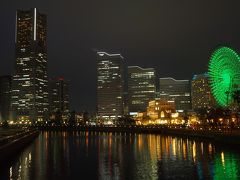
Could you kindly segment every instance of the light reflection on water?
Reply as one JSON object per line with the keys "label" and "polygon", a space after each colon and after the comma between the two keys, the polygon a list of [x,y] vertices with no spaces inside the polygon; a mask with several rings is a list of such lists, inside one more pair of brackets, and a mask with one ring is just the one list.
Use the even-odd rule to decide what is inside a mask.
{"label": "light reflection on water", "polygon": [[0,179],[72,179],[88,177],[88,179],[207,179],[240,179],[240,154],[236,151],[224,148],[219,145],[215,145],[208,142],[204,142],[168,136],[139,134],[115,133],[79,132],[44,132],[29,146],[19,155],[8,162],[1,163]]}

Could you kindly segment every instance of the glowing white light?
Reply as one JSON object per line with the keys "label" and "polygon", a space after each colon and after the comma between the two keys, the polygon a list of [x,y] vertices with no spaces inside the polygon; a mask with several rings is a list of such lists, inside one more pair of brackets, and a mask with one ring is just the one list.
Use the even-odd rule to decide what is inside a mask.
{"label": "glowing white light", "polygon": [[177,80],[173,78],[169,77],[166,77],[162,78],[158,78],[161,80],[170,80],[178,82],[189,82],[189,80]]}
{"label": "glowing white light", "polygon": [[106,55],[111,57],[114,56],[119,56],[123,59],[124,58],[120,55],[122,54],[109,54],[105,52],[98,52],[96,53],[100,56],[102,56]]}
{"label": "glowing white light", "polygon": [[130,112],[129,114],[134,116],[135,115],[139,114],[137,113],[139,112]]}
{"label": "glowing white light", "polygon": [[15,44],[17,41],[17,13],[16,11],[16,16],[15,29]]}
{"label": "glowing white light", "polygon": [[34,8],[34,42],[36,39],[36,8]]}
{"label": "glowing white light", "polygon": [[[143,68],[139,66],[128,66],[128,69],[135,68],[137,68],[143,70],[150,70],[154,71],[154,68]],[[152,73],[153,74],[155,73],[150,72],[150,75]]]}

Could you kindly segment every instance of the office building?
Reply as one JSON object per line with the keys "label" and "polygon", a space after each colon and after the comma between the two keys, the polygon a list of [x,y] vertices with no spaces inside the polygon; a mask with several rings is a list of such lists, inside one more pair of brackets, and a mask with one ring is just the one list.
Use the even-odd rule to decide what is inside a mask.
{"label": "office building", "polygon": [[129,113],[133,115],[137,113],[137,112],[141,112],[146,111],[147,105],[148,107],[148,102],[155,99],[156,87],[155,83],[156,81],[156,76],[155,69],[151,68],[142,68],[138,66],[129,66],[128,69],[128,103]]}
{"label": "office building", "polygon": [[0,107],[1,119],[2,121],[6,121],[10,120],[10,104],[11,96],[12,80],[12,76],[8,75],[4,76],[0,76]]}
{"label": "office building", "polygon": [[194,75],[191,83],[192,99],[192,108],[195,110],[205,108],[209,108],[213,107],[215,103],[214,103],[215,101],[212,95],[209,80],[208,75],[209,74],[206,73],[202,74]]}
{"label": "office building", "polygon": [[35,8],[26,11],[20,10],[16,11],[15,48],[16,57],[15,66],[15,70],[13,78],[12,91],[11,107],[14,114],[14,119],[18,121],[29,121],[34,122],[46,120],[48,119],[48,110],[49,106],[48,101],[48,86],[47,63],[47,22],[46,15],[42,14]]}
{"label": "office building", "polygon": [[70,110],[69,107],[70,103],[69,102],[69,82],[65,80],[63,79],[65,78],[59,77],[61,78],[50,79],[49,84],[49,95],[50,113],[51,115],[56,113],[57,111],[62,114],[62,119],[65,120],[68,118]]}
{"label": "office building", "polygon": [[185,110],[191,110],[191,100],[190,91],[191,93],[190,81],[188,80],[177,80],[173,78],[169,77],[165,78],[161,78],[159,79],[159,83],[160,89],[159,90],[160,96],[159,94],[160,99],[166,100],[169,101],[175,101],[176,110],[180,112],[184,111]]}
{"label": "office building", "polygon": [[110,120],[115,120],[123,115],[123,111],[124,81],[124,66],[123,57],[119,54],[109,54],[105,52],[97,52],[97,107],[98,115],[99,119],[104,120],[104,123],[109,121]]}

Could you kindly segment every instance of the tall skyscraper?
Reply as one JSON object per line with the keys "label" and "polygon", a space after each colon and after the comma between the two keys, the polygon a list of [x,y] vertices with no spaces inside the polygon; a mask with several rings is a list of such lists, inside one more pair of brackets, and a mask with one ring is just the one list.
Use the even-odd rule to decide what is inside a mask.
{"label": "tall skyscraper", "polygon": [[100,119],[109,120],[115,120],[123,115],[123,100],[124,86],[124,68],[123,57],[119,54],[109,54],[105,52],[97,52],[97,105],[98,115]]}
{"label": "tall skyscraper", "polygon": [[155,100],[156,84],[156,76],[155,69],[151,68],[142,68],[138,66],[129,66],[128,69],[128,106],[130,114],[133,114],[137,112],[142,112],[147,110],[147,108],[149,101],[154,100]]}
{"label": "tall skyscraper", "polygon": [[203,108],[209,108],[215,105],[214,97],[212,95],[209,81],[207,72],[205,73],[203,74],[194,75],[191,83],[192,99],[192,106],[194,110],[200,109]]}
{"label": "tall skyscraper", "polygon": [[50,113],[53,114],[57,112],[58,111],[62,114],[63,118],[63,120],[67,119],[67,116],[69,116],[70,109],[69,108],[69,82],[65,80],[61,77],[62,78],[51,79],[49,84],[50,88],[49,92],[50,108]]}
{"label": "tall skyscraper", "polygon": [[12,76],[8,75],[4,76],[0,76],[0,108],[1,116],[1,120],[4,121],[10,120],[10,104],[11,96],[12,80]]}
{"label": "tall skyscraper", "polygon": [[14,116],[16,120],[28,120],[32,122],[47,120],[48,118],[48,110],[49,106],[48,101],[48,86],[47,63],[47,22],[46,15],[42,14],[35,8],[26,11],[18,10],[16,13],[16,24],[15,51],[16,55],[15,70],[13,78],[12,97],[12,111],[14,112]]}
{"label": "tall skyscraper", "polygon": [[160,91],[160,99],[171,101],[175,101],[176,110],[180,111],[189,110],[191,109],[191,98],[190,94],[191,92],[190,81],[188,80],[176,80],[170,77],[166,77],[168,78],[161,78],[159,79]]}

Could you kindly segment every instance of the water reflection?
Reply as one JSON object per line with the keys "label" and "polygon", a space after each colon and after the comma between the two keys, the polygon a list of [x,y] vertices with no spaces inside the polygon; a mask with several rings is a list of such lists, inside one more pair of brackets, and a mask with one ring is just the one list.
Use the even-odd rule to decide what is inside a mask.
{"label": "water reflection", "polygon": [[0,179],[72,179],[88,177],[88,179],[207,179],[240,179],[240,155],[236,152],[210,143],[191,140],[168,136],[153,135],[118,133],[77,132],[44,132],[28,147],[16,157],[8,162],[1,163],[1,168]]}

